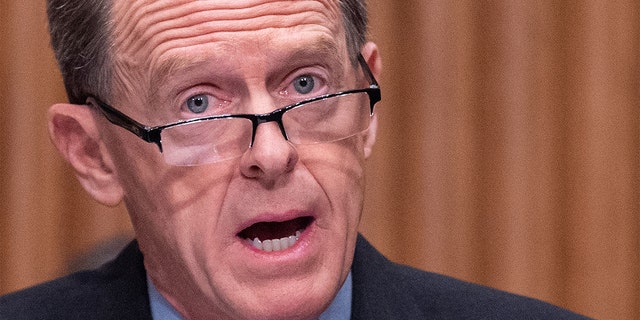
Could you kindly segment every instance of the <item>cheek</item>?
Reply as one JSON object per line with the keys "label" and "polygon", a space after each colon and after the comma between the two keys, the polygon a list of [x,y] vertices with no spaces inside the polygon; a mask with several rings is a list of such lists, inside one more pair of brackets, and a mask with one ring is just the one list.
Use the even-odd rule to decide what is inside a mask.
{"label": "cheek", "polygon": [[[216,227],[219,214],[219,206],[226,193],[226,189],[234,171],[232,162],[214,164],[206,166],[190,167],[171,166],[166,164],[156,146],[151,144],[137,145],[132,138],[114,142],[111,149],[119,180],[125,192],[125,202],[138,235],[143,236],[159,235],[164,239],[153,239],[156,243],[161,242],[166,245],[172,242],[188,242],[190,237],[195,239],[204,232]],[[204,225],[208,226],[208,230],[202,230]]]}
{"label": "cheek", "polygon": [[164,234],[168,237],[177,239],[189,236],[195,239],[216,229],[218,222],[220,207],[226,194],[227,187],[234,171],[223,165],[216,165],[215,169],[209,166],[201,167],[172,167],[165,170],[157,170],[152,176],[141,177],[139,186],[134,186],[130,191],[131,199],[135,199],[137,208],[132,208],[132,214],[138,214],[146,219],[140,223],[162,229],[160,230],[152,230],[153,233]]}
{"label": "cheek", "polygon": [[[346,218],[351,223],[358,224],[362,206],[364,190],[364,155],[360,136],[347,139],[329,144],[298,146],[301,156],[301,160],[314,177],[325,193],[329,201],[334,215],[343,215],[334,217],[333,221],[342,221]],[[353,225],[348,227],[355,228]]]}

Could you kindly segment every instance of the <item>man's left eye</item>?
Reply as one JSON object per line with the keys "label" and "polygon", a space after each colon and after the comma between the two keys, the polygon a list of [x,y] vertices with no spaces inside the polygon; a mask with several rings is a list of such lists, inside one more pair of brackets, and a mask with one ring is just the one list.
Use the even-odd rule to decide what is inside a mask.
{"label": "man's left eye", "polygon": [[306,75],[305,75],[297,77],[294,81],[294,88],[298,94],[307,94],[313,91],[315,84],[315,82],[312,76]]}
{"label": "man's left eye", "polygon": [[186,103],[189,110],[190,111],[194,113],[199,114],[204,112],[208,109],[209,105],[209,99],[207,95],[201,94],[189,98]]}

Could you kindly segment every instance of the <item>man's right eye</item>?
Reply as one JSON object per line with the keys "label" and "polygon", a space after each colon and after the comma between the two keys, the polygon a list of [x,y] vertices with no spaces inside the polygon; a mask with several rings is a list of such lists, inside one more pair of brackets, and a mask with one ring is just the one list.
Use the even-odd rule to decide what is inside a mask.
{"label": "man's right eye", "polygon": [[205,112],[208,109],[209,105],[209,100],[208,96],[203,94],[199,94],[191,97],[186,101],[186,105],[189,111],[198,114]]}

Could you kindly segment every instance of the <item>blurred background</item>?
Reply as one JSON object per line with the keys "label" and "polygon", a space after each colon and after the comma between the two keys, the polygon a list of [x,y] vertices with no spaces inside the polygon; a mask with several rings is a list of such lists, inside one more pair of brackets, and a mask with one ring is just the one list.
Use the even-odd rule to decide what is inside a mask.
{"label": "blurred background", "polygon": [[[640,57],[640,3],[634,0],[607,1],[519,0],[438,0],[370,1],[371,38],[380,45],[384,64],[383,101],[377,110],[380,121],[378,143],[368,166],[368,188],[362,231],[387,257],[409,265],[545,300],[598,319],[640,319]],[[53,103],[67,101],[48,41],[44,1],[0,1],[0,295],[91,265],[87,253],[110,256],[133,236],[124,207],[106,208],[89,199],[49,142],[46,126],[46,109]]]}

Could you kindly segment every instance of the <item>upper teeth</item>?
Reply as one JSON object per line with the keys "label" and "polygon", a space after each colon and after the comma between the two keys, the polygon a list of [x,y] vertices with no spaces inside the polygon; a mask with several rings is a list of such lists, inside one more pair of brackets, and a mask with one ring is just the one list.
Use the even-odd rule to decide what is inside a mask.
{"label": "upper teeth", "polygon": [[255,239],[251,240],[252,239],[247,239],[254,247],[260,250],[268,252],[284,250],[294,245],[299,238],[301,232],[299,229],[295,234],[288,237],[284,237],[279,239],[271,239],[262,241],[256,237]]}

